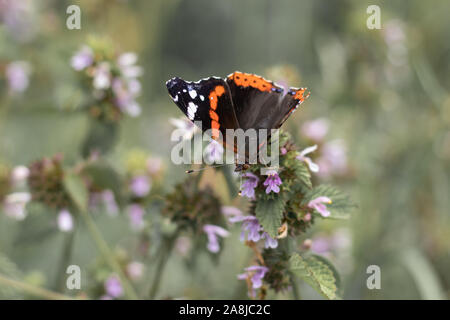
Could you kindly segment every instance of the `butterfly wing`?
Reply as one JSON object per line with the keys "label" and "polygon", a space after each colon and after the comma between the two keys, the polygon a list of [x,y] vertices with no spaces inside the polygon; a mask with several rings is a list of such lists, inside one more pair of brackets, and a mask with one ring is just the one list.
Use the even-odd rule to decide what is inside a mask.
{"label": "butterfly wing", "polygon": [[221,78],[212,77],[195,82],[187,82],[180,78],[176,77],[166,81],[169,94],[175,103],[188,118],[196,124],[201,123],[201,129],[204,131],[211,129],[211,135],[213,139],[218,139],[221,131],[224,140],[226,136],[226,129],[236,129],[240,127],[236,117],[231,96],[230,90],[227,83]]}
{"label": "butterfly wing", "polygon": [[282,125],[297,109],[309,96],[309,93],[306,88],[290,88],[279,104],[277,114],[271,119],[271,123],[273,128],[280,128]]}
{"label": "butterfly wing", "polygon": [[230,88],[236,115],[241,128],[245,130],[252,128],[255,129],[272,129],[272,119],[278,114],[278,107],[283,94],[283,89],[275,84],[259,76],[251,74],[239,72],[238,71],[229,75],[226,80]]}

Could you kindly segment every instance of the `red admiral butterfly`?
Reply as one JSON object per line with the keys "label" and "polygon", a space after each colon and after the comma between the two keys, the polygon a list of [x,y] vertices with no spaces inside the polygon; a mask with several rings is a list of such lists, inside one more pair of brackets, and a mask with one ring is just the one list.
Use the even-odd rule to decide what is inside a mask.
{"label": "red admiral butterfly", "polygon": [[226,138],[226,129],[269,129],[278,129],[297,108],[309,95],[304,88],[289,88],[285,95],[283,88],[257,75],[239,72],[238,71],[229,75],[224,79],[216,77],[211,77],[195,82],[188,82],[176,77],[169,79],[166,83],[170,96],[177,105],[192,122],[201,121],[203,131],[210,129],[212,138],[218,140],[220,133]]}

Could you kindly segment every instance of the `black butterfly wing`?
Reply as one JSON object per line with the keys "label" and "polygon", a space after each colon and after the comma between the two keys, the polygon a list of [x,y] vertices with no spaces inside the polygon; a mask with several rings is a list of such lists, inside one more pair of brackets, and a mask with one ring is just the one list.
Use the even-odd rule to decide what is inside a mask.
{"label": "black butterfly wing", "polygon": [[251,74],[239,72],[234,72],[227,77],[227,83],[230,88],[236,115],[238,121],[242,129],[246,130],[251,128],[256,129],[269,129],[273,128],[272,123],[272,119],[276,118],[279,111],[279,106],[283,93],[283,89],[272,82],[268,81],[261,77]]}
{"label": "black butterfly wing", "polygon": [[280,128],[282,124],[286,121],[309,96],[309,93],[306,88],[290,88],[279,104],[277,114],[271,120],[271,124],[273,128]]}
{"label": "black butterfly wing", "polygon": [[236,129],[240,127],[235,114],[230,89],[225,81],[220,78],[213,77],[194,82],[187,82],[180,78],[176,77],[166,81],[169,94],[176,104],[191,121],[201,123],[201,129],[204,131],[211,129],[211,137],[216,140],[219,136],[221,131],[224,141],[226,136],[226,129]]}

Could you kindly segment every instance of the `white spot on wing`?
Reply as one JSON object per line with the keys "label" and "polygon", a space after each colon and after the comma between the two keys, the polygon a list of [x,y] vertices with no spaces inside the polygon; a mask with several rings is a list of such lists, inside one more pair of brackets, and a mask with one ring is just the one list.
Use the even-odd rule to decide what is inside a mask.
{"label": "white spot on wing", "polygon": [[204,101],[204,99],[205,99],[203,95],[201,95],[199,96],[202,101]]}
{"label": "white spot on wing", "polygon": [[176,95],[173,99],[173,101],[177,102],[178,100],[178,95]]}
{"label": "white spot on wing", "polygon": [[197,92],[195,90],[191,90],[190,89],[189,94],[192,99],[195,99],[196,95],[197,97]]}
{"label": "white spot on wing", "polygon": [[190,120],[194,120],[195,115],[198,108],[198,106],[192,102],[189,102],[188,104],[187,115]]}

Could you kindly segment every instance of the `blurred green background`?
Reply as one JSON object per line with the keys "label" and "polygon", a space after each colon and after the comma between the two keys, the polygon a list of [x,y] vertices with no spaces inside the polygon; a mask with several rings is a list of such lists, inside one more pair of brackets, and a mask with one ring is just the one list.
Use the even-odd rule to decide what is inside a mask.
{"label": "blurred green background", "polygon": [[[312,95],[284,126],[304,148],[301,129],[305,122],[323,117],[329,125],[326,140],[339,140],[345,147],[345,171],[319,178],[340,185],[358,205],[350,221],[316,224],[312,236],[332,237],[334,230],[340,230],[348,241],[331,255],[343,277],[346,299],[448,299],[450,295],[450,101],[450,4],[447,0],[423,1],[376,1],[381,9],[381,30],[369,30],[366,26],[368,1],[171,0],[145,1],[59,1],[41,0],[37,1],[14,1],[20,6],[12,25],[4,13],[0,33],[0,162],[9,166],[27,165],[34,160],[62,152],[66,163],[73,164],[79,159],[79,150],[87,131],[88,115],[76,111],[79,87],[75,73],[70,66],[70,58],[91,35],[109,38],[118,50],[136,52],[144,69],[141,98],[142,114],[139,118],[125,118],[121,123],[119,142],[108,157],[119,165],[127,152],[139,148],[161,158],[167,169],[163,187],[167,190],[184,178],[185,167],[171,165],[170,118],[182,115],[167,95],[165,81],[175,75],[193,81],[212,75],[223,77],[236,70],[258,74],[277,81],[287,81],[292,86],[308,86]],[[27,219],[18,222],[0,214],[0,251],[32,282],[46,286],[54,280],[63,244],[63,235],[55,230],[53,218],[41,208],[30,206]],[[201,256],[194,272],[188,270],[181,257],[176,255],[171,258],[162,282],[161,295],[195,298],[245,298],[245,287],[235,279],[246,265],[248,250],[239,241],[237,228],[233,236],[227,239],[219,263],[212,262],[207,255]],[[4,66],[14,60],[28,61],[30,68],[29,87],[21,94],[9,94],[4,74]],[[125,246],[134,240],[132,231],[127,231],[125,217],[112,218],[103,215],[96,218],[108,242]],[[84,229],[77,232],[73,263],[88,268],[98,253]],[[81,7],[81,30],[67,30],[66,25],[66,7],[75,3]],[[368,290],[366,268],[370,265],[380,265],[382,278],[381,290]],[[305,286],[301,297],[308,299],[318,297]]]}

